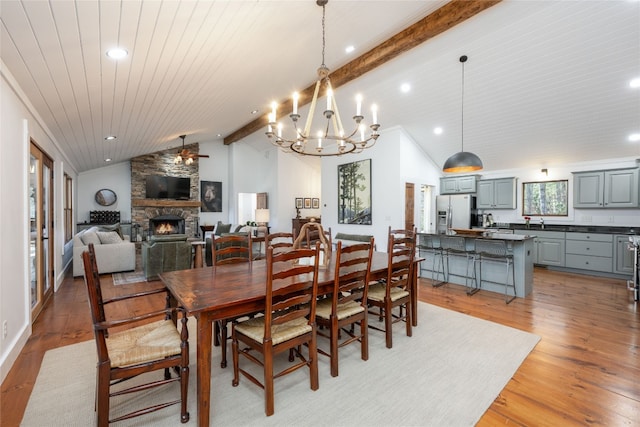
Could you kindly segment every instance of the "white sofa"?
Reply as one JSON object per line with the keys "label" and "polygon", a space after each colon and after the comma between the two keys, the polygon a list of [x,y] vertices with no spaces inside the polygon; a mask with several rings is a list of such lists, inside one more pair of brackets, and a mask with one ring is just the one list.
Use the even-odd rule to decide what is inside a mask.
{"label": "white sofa", "polygon": [[135,252],[135,244],[129,241],[129,236],[124,235],[124,239],[117,240],[113,234],[118,232],[96,226],[79,232],[74,236],[73,243],[73,277],[84,275],[84,267],[82,259],[82,253],[88,249],[88,244],[93,242],[95,251],[98,270],[100,274],[135,270],[136,257]]}

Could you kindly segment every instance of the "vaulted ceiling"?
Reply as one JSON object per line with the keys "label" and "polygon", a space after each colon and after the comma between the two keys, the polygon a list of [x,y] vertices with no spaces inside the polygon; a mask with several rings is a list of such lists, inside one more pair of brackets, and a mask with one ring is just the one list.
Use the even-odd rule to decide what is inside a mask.
{"label": "vaulted ceiling", "polygon": [[[427,1],[330,1],[326,7],[326,64],[332,71],[349,73],[356,59],[368,53],[380,54],[385,41],[424,18],[425,25],[452,27],[441,33],[417,35],[427,40],[353,80],[345,82],[336,92],[343,119],[350,116],[355,93],[363,93],[365,104],[378,103],[383,130],[400,125],[441,168],[447,157],[463,148],[482,157],[486,170],[537,167],[556,164],[640,156],[640,142],[629,141],[629,135],[640,132],[640,88],[630,88],[630,80],[640,77],[640,1],[505,1],[483,5],[484,10],[454,26],[441,17],[435,24],[433,13],[442,7],[468,7],[469,2]],[[269,144],[262,128],[250,124],[268,112],[272,100],[281,101],[312,84],[321,61],[322,9],[311,1],[35,1],[1,0],[0,8],[2,68],[11,74],[78,172],[104,166],[107,157],[116,162],[182,144],[179,135],[188,134],[186,143],[218,140],[233,143]],[[122,46],[130,55],[116,62],[104,54],[113,46]],[[466,55],[463,105],[460,55]],[[259,129],[251,138],[234,138]],[[353,53],[344,53],[347,45],[355,46]],[[107,135],[117,135],[116,141],[105,141]],[[435,126],[444,129],[441,135],[434,134]],[[403,84],[411,86],[408,92],[400,91]]]}

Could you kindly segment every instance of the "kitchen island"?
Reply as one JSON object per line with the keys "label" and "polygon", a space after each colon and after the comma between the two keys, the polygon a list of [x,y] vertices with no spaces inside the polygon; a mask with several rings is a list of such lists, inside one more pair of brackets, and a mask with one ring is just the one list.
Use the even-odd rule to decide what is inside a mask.
{"label": "kitchen island", "polygon": [[[456,235],[465,238],[465,246],[467,250],[473,252],[475,248],[475,239],[501,240],[506,242],[508,253],[513,255],[513,263],[515,274],[515,282],[516,296],[521,298],[530,294],[533,289],[533,272],[534,248],[533,241],[535,236],[525,235],[494,233],[489,232],[472,234],[457,233],[450,231],[445,235]],[[436,248],[440,248],[440,238],[444,235],[433,232],[418,233],[418,247],[421,257],[426,258],[422,262],[420,271],[421,277],[428,278],[434,277],[438,280],[443,280],[442,273],[438,274],[437,270],[442,271],[442,267],[438,268],[439,264],[439,256],[430,251],[426,244],[427,240],[431,240]],[[506,268],[504,263],[490,262],[483,262],[482,271],[482,284],[480,282],[479,264],[476,260],[475,266],[479,289],[493,292],[504,293],[504,282],[506,277]],[[465,257],[451,256],[449,260],[449,272],[447,282],[452,283],[466,285],[466,279],[467,263]],[[508,279],[511,280],[511,272]],[[446,271],[446,261],[444,267]]]}

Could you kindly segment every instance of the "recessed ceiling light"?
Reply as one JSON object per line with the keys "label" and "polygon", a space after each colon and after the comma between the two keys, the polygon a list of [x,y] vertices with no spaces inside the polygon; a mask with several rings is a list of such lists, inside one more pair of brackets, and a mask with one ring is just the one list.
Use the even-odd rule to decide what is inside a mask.
{"label": "recessed ceiling light", "polygon": [[252,109],[251,114],[254,115],[258,113],[258,110],[253,110]]}
{"label": "recessed ceiling light", "polygon": [[635,78],[630,81],[630,87],[633,88],[640,88],[640,77],[636,78]]}
{"label": "recessed ceiling light", "polygon": [[110,158],[105,158],[104,161],[106,162],[110,162],[113,160]]}
{"label": "recessed ceiling light", "polygon": [[356,48],[352,45],[350,45],[346,47],[345,50],[346,53],[352,53],[355,49]]}
{"label": "recessed ceiling light", "polygon": [[222,135],[218,133],[217,136],[218,137],[222,137]]}
{"label": "recessed ceiling light", "polygon": [[400,88],[403,93],[408,93],[411,89],[411,88],[410,84],[406,83],[403,83]]}
{"label": "recessed ceiling light", "polygon": [[629,139],[630,142],[636,142],[640,141],[640,133],[633,133],[635,134],[631,134],[628,139]]}
{"label": "recessed ceiling light", "polygon": [[443,133],[443,128],[441,127],[435,127],[433,131],[435,133],[433,134],[439,135]]}
{"label": "recessed ceiling light", "polygon": [[111,48],[113,49],[109,49],[106,53],[107,56],[113,59],[121,59],[127,56],[128,54],[127,50],[126,50],[122,48]]}
{"label": "recessed ceiling light", "polygon": [[110,135],[104,138],[106,140],[115,140],[117,137],[113,135]]}

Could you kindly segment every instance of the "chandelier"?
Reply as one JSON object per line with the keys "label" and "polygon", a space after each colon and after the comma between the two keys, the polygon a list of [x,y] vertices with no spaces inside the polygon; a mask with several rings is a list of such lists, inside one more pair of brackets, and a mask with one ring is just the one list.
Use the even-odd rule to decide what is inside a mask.
{"label": "chandelier", "polygon": [[[301,116],[298,111],[299,92],[294,92],[293,97],[293,111],[289,116],[293,126],[292,137],[283,137],[283,124],[277,122],[277,103],[271,103],[272,110],[268,117],[268,126],[266,134],[272,143],[286,152],[295,152],[303,155],[320,156],[334,156],[349,153],[358,153],[374,145],[379,135],[378,130],[380,126],[377,117],[377,107],[374,103],[371,108],[372,122],[369,126],[370,132],[368,134],[362,113],[362,95],[357,95],[356,100],[356,112],[353,117],[354,126],[349,132],[345,132],[329,77],[329,70],[324,63],[325,49],[325,6],[329,0],[316,0],[317,5],[322,7],[323,11],[322,20],[322,63],[317,71],[318,75],[304,128],[300,128],[298,123]],[[321,88],[325,89],[326,108],[322,114],[322,129],[312,135],[313,120],[317,105],[318,97]]]}

